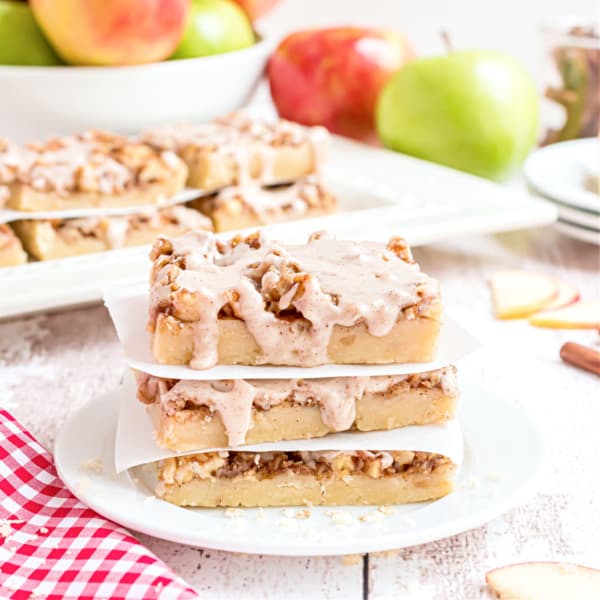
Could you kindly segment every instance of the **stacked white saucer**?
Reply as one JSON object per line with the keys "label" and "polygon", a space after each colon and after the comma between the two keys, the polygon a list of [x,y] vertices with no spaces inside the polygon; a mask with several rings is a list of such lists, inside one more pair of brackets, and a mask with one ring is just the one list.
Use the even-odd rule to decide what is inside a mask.
{"label": "stacked white saucer", "polygon": [[556,206],[559,212],[559,219],[555,227],[566,235],[583,241],[600,245],[600,138],[585,138],[554,144],[540,149],[530,155],[524,166],[524,174],[529,186]]}

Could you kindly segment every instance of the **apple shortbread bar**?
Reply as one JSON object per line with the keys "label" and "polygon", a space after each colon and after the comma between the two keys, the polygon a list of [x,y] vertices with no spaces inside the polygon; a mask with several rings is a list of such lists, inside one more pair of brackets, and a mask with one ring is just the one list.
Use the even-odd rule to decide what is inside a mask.
{"label": "apple shortbread bar", "polygon": [[314,366],[328,363],[371,364],[431,361],[435,355],[440,325],[441,305],[437,281],[422,273],[413,259],[406,243],[400,238],[392,238],[389,243],[338,241],[319,234],[312,236],[307,244],[289,245],[267,240],[257,233],[244,237],[239,235],[226,242],[206,232],[192,232],[178,239],[158,238],[151,252],[153,267],[151,277],[149,330],[153,335],[152,349],[155,360],[165,364],[184,364],[196,369],[206,369],[218,364]]}
{"label": "apple shortbread bar", "polygon": [[184,188],[187,172],[185,164],[174,152],[158,150],[144,143],[132,141],[128,138],[110,133],[92,130],[75,136],[52,139],[44,143],[15,148],[0,153],[0,185],[5,185],[9,192],[5,204],[9,208],[25,211],[47,211],[78,208],[99,207],[114,207],[159,204]]}
{"label": "apple shortbread bar", "polygon": [[120,216],[106,217],[96,217],[50,220],[27,220],[14,222],[14,228],[28,253],[39,260],[48,260],[120,248],[153,243],[160,234],[176,236],[181,235],[193,229],[212,230],[212,224],[208,218],[194,210],[180,206],[172,206],[166,208]]}
{"label": "apple shortbread bar", "polygon": [[141,140],[159,149],[173,151],[183,158],[188,168],[188,186],[207,191],[214,191],[227,186],[243,184],[251,180],[266,185],[293,181],[318,171],[324,159],[329,139],[327,131],[321,127],[307,127],[282,119],[273,122],[249,116],[246,112],[238,111],[207,124],[198,125],[182,124],[153,128],[142,133]]}
{"label": "apple shortbread bar", "polygon": [[0,224],[0,267],[16,266],[25,263],[27,260],[27,256],[23,249],[20,241],[11,228],[11,227],[5,224]]}
{"label": "apple shortbread bar", "polygon": [[348,451],[255,453],[231,451],[201,453],[165,459],[158,466],[157,495],[167,501],[182,506],[223,507],[249,507],[323,505],[387,505],[426,501],[439,498],[453,491],[456,466],[448,457],[436,453],[405,451]]}
{"label": "apple shortbread bar", "polygon": [[329,433],[355,429],[360,431],[383,430],[412,425],[421,425],[444,422],[454,417],[458,395],[455,367],[450,366],[434,371],[406,375],[277,380],[235,380],[201,381],[164,379],[136,371],[138,399],[146,405],[154,426],[158,446],[178,452],[286,440],[321,437]]}
{"label": "apple shortbread bar", "polygon": [[228,187],[213,195],[201,197],[190,202],[189,205],[210,217],[217,232],[253,228],[273,223],[296,219],[313,217],[334,213],[337,209],[337,199],[321,184],[314,178],[308,178],[290,185],[267,188],[251,185]]}

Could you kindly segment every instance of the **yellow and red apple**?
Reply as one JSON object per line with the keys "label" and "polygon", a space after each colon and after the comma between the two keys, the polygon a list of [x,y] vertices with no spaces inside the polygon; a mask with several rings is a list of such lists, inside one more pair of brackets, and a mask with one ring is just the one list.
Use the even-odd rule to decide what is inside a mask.
{"label": "yellow and red apple", "polygon": [[30,0],[30,6],[38,23],[56,51],[66,62],[78,65],[121,65],[147,63],[165,59],[174,51],[180,40],[184,29],[189,8],[190,0]]}
{"label": "yellow and red apple", "polygon": [[254,21],[263,16],[273,8],[280,0],[234,0],[245,12],[251,21]]}
{"label": "yellow and red apple", "polygon": [[283,40],[269,61],[268,73],[272,97],[280,116],[308,125],[323,125],[333,132],[367,141],[375,138],[374,113],[377,99],[382,88],[396,71],[414,57],[413,49],[405,37],[392,31],[355,27],[315,29],[293,33]]}

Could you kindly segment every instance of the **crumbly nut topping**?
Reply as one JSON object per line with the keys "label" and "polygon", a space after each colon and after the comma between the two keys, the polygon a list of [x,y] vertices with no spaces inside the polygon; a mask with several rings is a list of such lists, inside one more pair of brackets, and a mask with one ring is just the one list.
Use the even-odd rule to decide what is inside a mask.
{"label": "crumbly nut topping", "polygon": [[0,145],[0,183],[19,183],[41,192],[53,192],[64,195],[75,192],[84,192],[104,194],[121,194],[132,188],[164,182],[185,167],[181,160],[170,151],[157,150],[146,144],[104,131],[91,130],[70,137],[54,138],[42,143],[31,143],[24,147],[10,147],[5,144]]}
{"label": "crumbly nut topping", "polygon": [[316,138],[327,139],[328,135],[325,129],[321,127],[308,128],[284,119],[272,121],[251,116],[248,112],[241,110],[213,120],[211,123],[197,125],[182,123],[152,128],[142,132],[141,140],[160,148],[165,148],[179,152],[191,147],[197,149],[218,151],[224,153],[233,153],[236,146],[246,143],[259,142],[272,146],[297,145],[306,142],[316,141]]}
{"label": "crumbly nut topping", "polygon": [[313,476],[320,480],[343,479],[344,477],[362,475],[375,479],[419,473],[428,474],[441,467],[451,465],[450,459],[442,455],[428,452],[396,451],[339,451],[317,452],[270,452],[266,453],[229,452],[209,452],[166,459],[159,464],[159,478],[164,485],[179,485],[187,483],[193,479],[238,478],[266,479],[285,473]]}
{"label": "crumbly nut topping", "polygon": [[308,140],[311,135],[316,136],[328,137],[323,127],[314,127],[308,128],[284,119],[273,121],[253,117],[247,111],[239,110],[219,118],[215,119],[215,123],[236,130],[245,136],[275,146],[298,145]]}
{"label": "crumbly nut topping", "polygon": [[264,239],[258,233],[245,237],[237,236],[225,242],[203,232],[193,232],[176,240],[158,239],[149,255],[154,262],[151,278],[150,319],[149,328],[154,330],[157,314],[162,313],[195,323],[194,357],[189,366],[199,369],[213,367],[217,360],[218,318],[233,317],[243,320],[261,349],[265,363],[315,365],[327,363],[327,347],[334,325],[349,327],[363,322],[372,336],[386,336],[399,319],[412,319],[427,315],[432,306],[439,303],[438,282],[421,273],[402,238],[393,238],[387,246],[373,242],[336,241],[320,235],[314,236],[305,245],[286,245]]}
{"label": "crumbly nut topping", "polygon": [[356,401],[366,393],[384,394],[401,389],[429,389],[438,387],[449,393],[457,393],[456,368],[450,366],[434,371],[415,374],[385,376],[279,380],[216,380],[199,381],[164,379],[136,371],[138,399],[145,404],[159,403],[166,415],[174,415],[183,411],[205,409],[205,417],[215,412],[220,416],[231,446],[242,444],[252,423],[252,410],[266,410],[283,403],[307,406],[317,405],[320,409],[322,421],[334,431],[344,431],[351,428],[356,418]]}

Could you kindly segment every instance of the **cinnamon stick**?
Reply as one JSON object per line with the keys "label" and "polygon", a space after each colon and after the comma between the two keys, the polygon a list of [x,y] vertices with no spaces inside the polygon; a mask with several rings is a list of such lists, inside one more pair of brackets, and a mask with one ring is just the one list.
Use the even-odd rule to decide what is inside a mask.
{"label": "cinnamon stick", "polygon": [[572,342],[567,342],[560,348],[560,356],[562,360],[570,364],[593,373],[600,376],[600,352],[591,348]]}

